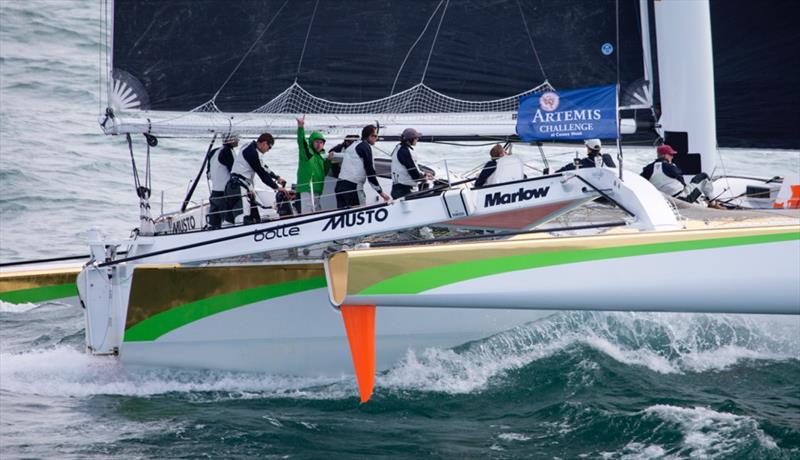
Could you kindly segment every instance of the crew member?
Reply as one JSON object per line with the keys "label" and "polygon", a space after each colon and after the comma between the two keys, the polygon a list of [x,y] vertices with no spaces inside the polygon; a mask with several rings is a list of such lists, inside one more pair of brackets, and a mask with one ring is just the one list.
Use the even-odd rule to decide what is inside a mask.
{"label": "crew member", "polygon": [[705,172],[695,175],[687,186],[680,168],[673,163],[674,156],[678,153],[669,145],[665,144],[657,147],[657,159],[643,168],[641,176],[649,180],[658,190],[667,195],[692,203],[696,202],[704,194],[710,207],[719,207],[713,200],[713,185]]}
{"label": "crew member", "polygon": [[330,160],[333,155],[332,151],[325,159],[324,154],[325,137],[319,131],[312,132],[308,139],[305,138],[304,123],[304,117],[297,119],[297,138],[299,157],[297,176],[297,191],[300,195],[301,209],[302,214],[315,212],[320,210],[320,199],[323,191],[325,176],[330,167]]}
{"label": "crew member", "polygon": [[256,223],[260,222],[260,216],[258,210],[253,184],[255,174],[268,186],[273,189],[291,195],[284,187],[286,183],[284,179],[262,165],[260,157],[268,152],[274,144],[274,137],[268,133],[264,133],[242,150],[240,155],[235,158],[231,171],[231,176],[225,188],[225,194],[227,198],[227,208],[234,219],[243,212],[243,199],[247,196],[249,203],[249,215],[244,217],[244,224]]}
{"label": "crew member", "polygon": [[600,139],[587,139],[585,142],[587,157],[581,159],[577,159],[557,170],[556,173],[583,168],[603,167],[602,166],[613,168],[616,167],[615,163],[610,155],[602,153],[601,152],[602,145]]}
{"label": "crew member", "polygon": [[359,136],[356,134],[348,134],[341,143],[329,149],[329,155],[332,151],[334,154],[332,158],[329,156],[331,164],[328,174],[331,177],[338,178],[341,167],[342,160],[341,156],[347,148],[348,148],[355,142],[359,140]]}
{"label": "crew member", "polygon": [[392,160],[391,167],[393,183],[391,193],[392,199],[398,199],[407,195],[412,192],[413,188],[423,181],[431,178],[431,174],[422,174],[416,162],[416,156],[413,152],[414,147],[421,136],[419,132],[412,128],[407,128],[401,133],[400,142],[396,147],[392,154]]}
{"label": "crew member", "polygon": [[375,170],[372,152],[372,146],[376,143],[378,136],[376,127],[372,125],[367,125],[362,130],[360,143],[353,147],[348,148],[345,152],[341,168],[335,190],[337,199],[337,205],[338,209],[359,206],[358,186],[368,181],[378,194],[388,203],[391,199],[382,189],[378,182]]}
{"label": "crew member", "polygon": [[239,135],[234,133],[230,133],[224,138],[222,146],[212,151],[207,164],[207,177],[210,181],[211,185],[210,204],[209,213],[207,217],[208,224],[211,229],[217,229],[221,227],[223,220],[228,223],[233,224],[235,220],[228,210],[227,201],[225,197],[225,188],[230,178],[230,174],[234,161],[234,148],[238,147],[239,139]]}
{"label": "crew member", "polygon": [[[525,178],[524,169],[522,162],[515,158],[509,157],[505,149],[499,144],[495,144],[490,151],[491,160],[485,164],[474,185],[476,187],[481,187],[501,182],[508,182]],[[508,160],[517,160],[515,161],[506,161]]]}

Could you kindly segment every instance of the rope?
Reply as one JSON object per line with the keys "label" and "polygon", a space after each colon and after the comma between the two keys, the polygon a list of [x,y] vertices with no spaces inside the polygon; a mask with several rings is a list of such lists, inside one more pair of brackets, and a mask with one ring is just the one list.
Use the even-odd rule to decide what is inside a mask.
{"label": "rope", "polygon": [[240,60],[236,66],[223,83],[213,96],[209,102],[214,102],[217,97],[240,67],[252,51],[280,14],[283,9],[288,3],[289,0],[286,0],[273,16],[267,26],[259,35],[249,48],[245,54]]}
{"label": "rope", "polygon": [[440,19],[429,53],[423,73],[421,78],[420,83],[424,83],[425,78],[436,42],[438,38],[439,32],[445,16],[447,8],[449,5],[449,0],[447,0],[443,9]]}
{"label": "rope", "polygon": [[306,47],[310,34],[318,5],[319,1],[320,0],[316,0],[315,4],[309,24],[304,42],[297,69],[296,74],[294,81],[295,83],[298,81],[299,73],[301,69],[301,65],[303,60]]}
{"label": "rope", "polygon": [[132,140],[129,132],[126,136],[128,146],[131,159],[133,175],[134,179],[135,190],[136,190],[138,196],[140,185],[141,185],[138,172],[138,168],[136,167],[135,158],[133,153],[132,144]]}
{"label": "rope", "polygon": [[[620,87],[620,43],[619,12],[619,0],[615,0],[615,21],[616,35],[615,39],[616,67],[616,87],[617,97],[619,97]],[[621,133],[619,132],[620,118],[618,109],[615,114],[617,126],[617,146],[618,150],[617,157],[619,164],[618,172],[620,180],[623,180],[623,156],[621,140]]]}
{"label": "rope", "polygon": [[519,0],[516,1],[517,5],[519,9],[521,18],[525,28],[530,44],[539,67],[542,74],[546,82],[548,80],[541,61],[537,51],[536,50],[526,19]]}
{"label": "rope", "polygon": [[102,71],[103,67],[102,65],[103,39],[103,35],[106,18],[103,17],[103,0],[99,0],[98,5],[99,3],[100,28],[99,32],[100,34],[98,42],[98,113],[102,114]]}
{"label": "rope", "polygon": [[[145,186],[148,190],[151,190],[151,154],[150,147],[151,149],[150,139],[148,138],[146,142],[146,159],[145,182]],[[151,125],[149,117],[148,120],[148,135],[151,131]]]}
{"label": "rope", "polygon": [[396,75],[390,92],[390,96],[394,94],[395,88],[400,75],[411,53],[426,32],[432,20],[445,0],[441,0],[430,16],[422,31],[409,49]]}

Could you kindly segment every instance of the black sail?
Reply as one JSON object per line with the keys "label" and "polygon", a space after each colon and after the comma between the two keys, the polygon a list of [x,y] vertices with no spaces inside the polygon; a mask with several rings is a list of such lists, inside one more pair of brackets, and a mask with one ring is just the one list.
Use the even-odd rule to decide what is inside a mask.
{"label": "black sail", "polygon": [[[125,110],[188,112],[214,100],[213,109],[226,113],[245,113],[257,110],[296,82],[315,98],[348,103],[376,100],[423,83],[433,90],[457,100],[484,101],[510,97],[529,90],[547,80],[557,90],[620,83],[622,97],[644,77],[638,0],[459,0],[448,1],[428,0],[355,2],[327,0],[114,0],[113,87]],[[794,0],[776,0],[755,6],[748,0],[711,0],[711,12],[714,49],[718,139],[721,146],[800,147],[796,103],[800,98],[795,73],[799,63],[800,29],[789,25],[800,9]],[[298,108],[286,107],[286,114]]]}
{"label": "black sail", "polygon": [[[401,2],[382,0],[363,2],[319,1],[299,71],[298,66],[315,3],[309,0],[292,0],[281,10],[284,0],[115,0],[115,12],[113,66],[139,80],[147,93],[152,110],[187,111],[211,100],[244,56],[248,55],[215,100],[218,108],[225,112],[251,112],[297,81],[316,97],[343,102],[356,102],[381,98],[410,87],[423,80],[431,88],[451,97],[469,100],[487,100],[511,96],[532,88],[546,80],[531,47],[532,38],[547,77],[553,86],[560,89],[608,84],[617,82],[616,50],[607,56],[601,51],[604,44],[616,45],[615,1],[555,0],[520,1],[512,0],[449,1],[439,28],[443,4],[401,69],[402,62],[440,2],[427,0]],[[642,78],[641,42],[638,36],[636,2],[622,1],[622,84]],[[431,53],[437,27],[438,37]]]}

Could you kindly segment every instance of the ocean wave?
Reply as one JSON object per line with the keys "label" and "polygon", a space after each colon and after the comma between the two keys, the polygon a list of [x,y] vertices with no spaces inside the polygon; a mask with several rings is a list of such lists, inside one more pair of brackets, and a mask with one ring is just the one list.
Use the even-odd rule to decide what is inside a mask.
{"label": "ocean wave", "polygon": [[38,304],[30,303],[15,304],[0,300],[0,313],[21,313],[28,312],[40,306]]}
{"label": "ocean wave", "polygon": [[[430,348],[419,352],[409,351],[401,362],[378,378],[378,386],[401,390],[435,391],[456,394],[462,394],[486,389],[493,379],[559,353],[578,355],[590,348],[618,362],[630,366],[639,366],[660,374],[698,373],[725,370],[745,360],[779,361],[800,359],[800,338],[796,335],[800,327],[800,318],[760,317],[756,318],[733,315],[565,312],[453,349]],[[579,380],[586,384],[592,369],[578,369]],[[591,363],[580,361],[584,367],[592,367]]]}
{"label": "ocean wave", "polygon": [[643,412],[644,416],[654,418],[664,422],[656,431],[673,428],[677,428],[683,436],[676,457],[690,457],[697,458],[724,457],[732,455],[743,450],[758,449],[777,449],[777,443],[761,429],[755,419],[751,417],[716,411],[703,407],[686,408],[669,405],[655,405],[647,408]]}
{"label": "ocean wave", "polygon": [[[600,364],[587,352],[592,350],[609,359],[627,366],[642,367],[659,374],[679,374],[721,371],[745,360],[779,361],[797,359],[796,342],[782,335],[777,325],[794,326],[793,320],[765,318],[761,321],[752,321],[733,316],[711,318],[706,315],[678,315],[682,327],[675,327],[678,318],[667,315],[640,315],[605,313],[560,313],[454,349],[430,348],[416,352],[411,350],[392,368],[379,374],[376,379],[376,396],[407,398],[408,390],[417,393],[438,392],[456,395],[483,391],[503,382],[509,372],[531,366],[557,355],[567,357],[558,369],[540,368],[536,372],[563,372],[568,388],[589,388],[597,381]],[[72,347],[57,345],[52,348],[0,355],[0,387],[9,391],[56,396],[87,396],[97,394],[149,396],[167,393],[204,393],[199,397],[224,399],[257,398],[338,399],[351,398],[356,393],[354,376],[309,378],[220,371],[152,368],[125,365],[115,358],[90,356]],[[4,311],[25,312],[37,307],[0,304]],[[771,334],[777,332],[785,340],[778,340]]]}

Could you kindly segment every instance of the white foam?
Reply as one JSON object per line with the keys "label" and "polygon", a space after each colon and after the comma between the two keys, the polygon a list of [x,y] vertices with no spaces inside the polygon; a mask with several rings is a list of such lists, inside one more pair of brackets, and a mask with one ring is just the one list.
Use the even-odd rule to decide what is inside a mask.
{"label": "white foam", "polygon": [[620,452],[601,452],[600,454],[601,458],[608,459],[631,460],[659,459],[664,458],[666,453],[663,447],[656,445],[648,445],[636,442],[631,442],[624,447]]}
{"label": "white foam", "polygon": [[520,433],[510,432],[506,433],[500,433],[497,437],[504,441],[512,441],[523,442],[532,439],[528,436]]}
{"label": "white foam", "polygon": [[[401,362],[376,380],[379,386],[405,390],[414,390],[435,391],[456,394],[469,393],[486,388],[490,379],[507,371],[520,368],[536,360],[549,356],[554,352],[564,347],[563,343],[558,341],[515,353],[509,343],[504,347],[498,347],[492,342],[482,344],[461,353],[448,349],[428,348],[418,355],[410,349]],[[510,347],[513,352],[503,352]]]}
{"label": "white foam", "polygon": [[764,448],[773,449],[777,447],[775,441],[758,427],[756,420],[751,417],[716,411],[702,407],[686,408],[668,405],[655,405],[645,409],[643,413],[647,416],[655,417],[678,425],[684,436],[682,443],[681,455],[695,457],[722,456],[731,454],[744,444],[755,443]]}
{"label": "white foam", "polygon": [[16,304],[7,302],[0,300],[0,313],[23,313],[35,309],[40,305],[31,303],[26,303]]}
{"label": "white foam", "polygon": [[272,397],[283,397],[309,399],[333,399],[350,398],[357,394],[352,376],[329,377],[325,378],[279,376],[247,373],[195,370],[163,369],[123,366],[116,358],[92,356],[66,346],[17,354],[0,353],[0,388],[17,393],[67,397],[82,397],[96,395],[114,395],[149,396],[175,392],[182,393],[210,392],[212,395],[202,395],[201,399],[242,399]]}
{"label": "white foam", "polygon": [[653,371],[666,374],[679,372],[678,368],[666,358],[646,348],[642,348],[630,350],[613,343],[605,338],[594,336],[590,336],[578,341],[602,352],[613,359],[619,362],[630,365],[644,366]]}

